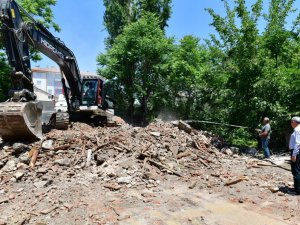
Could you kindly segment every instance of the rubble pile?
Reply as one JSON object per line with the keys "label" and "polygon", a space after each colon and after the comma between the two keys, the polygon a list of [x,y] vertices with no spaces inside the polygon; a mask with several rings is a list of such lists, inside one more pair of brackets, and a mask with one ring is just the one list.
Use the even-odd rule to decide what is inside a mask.
{"label": "rubble pile", "polygon": [[[238,148],[226,147],[223,140],[207,132],[194,130],[187,124],[181,121],[167,123],[157,120],[146,127],[134,127],[124,122],[115,127],[95,127],[82,123],[73,123],[67,131],[53,130],[44,135],[44,140],[32,143],[16,143],[0,142],[0,224],[43,224],[145,224],[147,220],[151,224],[163,224],[156,221],[163,221],[170,216],[170,212],[178,215],[182,213],[186,215],[181,218],[176,217],[177,224],[191,224],[202,212],[194,218],[190,218],[192,212],[208,207],[205,213],[209,212],[213,214],[219,210],[218,205],[215,211],[209,206],[219,198],[225,199],[231,204],[243,204],[249,212],[254,209],[263,215],[268,212],[290,222],[294,220],[297,225],[300,217],[294,212],[299,200],[289,193],[293,185],[291,173],[287,163],[288,157],[275,157],[271,160],[261,160],[253,156],[240,154]],[[166,215],[160,220],[152,215],[155,215]],[[260,224],[276,224],[263,220]],[[215,216],[212,215],[213,222],[205,224],[215,224]],[[204,204],[205,198],[210,204]],[[199,222],[204,222],[201,215]],[[235,224],[246,224],[241,221]]]}
{"label": "rubble pile", "polygon": [[[210,144],[210,138],[204,135],[204,132],[194,130],[188,125],[181,121],[167,123],[157,120],[145,128],[131,126],[125,123],[116,127],[94,127],[81,123],[74,123],[70,129],[66,131],[53,130],[45,136],[44,140],[30,144],[18,143],[3,143],[0,155],[0,183],[19,182],[34,182],[35,187],[44,187],[59,179],[69,179],[84,175],[80,172],[89,170],[93,177],[103,181],[103,187],[113,190],[118,190],[125,186],[129,187],[142,185],[148,187],[157,186],[159,182],[158,178],[167,173],[186,178],[199,175],[199,169],[214,169],[220,167],[219,155],[224,155]],[[233,155],[228,148],[224,153]]]}

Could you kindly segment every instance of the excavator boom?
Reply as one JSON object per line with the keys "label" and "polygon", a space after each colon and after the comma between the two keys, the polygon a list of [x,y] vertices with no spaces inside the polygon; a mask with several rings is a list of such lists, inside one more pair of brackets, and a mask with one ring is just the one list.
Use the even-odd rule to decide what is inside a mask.
{"label": "excavator boom", "polygon": [[[0,0],[0,24],[2,24],[0,32],[4,40],[4,44],[8,58],[9,63],[12,69],[10,76],[12,81],[12,88],[9,94],[9,98],[6,102],[0,103],[0,135],[4,140],[25,139],[38,139],[42,137],[42,128],[41,115],[43,111],[43,105],[38,100],[34,92],[31,67],[30,62],[30,46],[47,56],[59,65],[62,75],[62,84],[67,105],[67,112],[55,112],[55,123],[57,129],[68,129],[69,118],[73,120],[84,121],[88,118],[98,121],[108,121],[112,116],[109,110],[106,110],[110,100],[105,98],[104,84],[104,80],[99,77],[93,78],[82,78],[77,63],[75,55],[61,40],[57,38],[39,22],[35,21],[33,17],[26,12],[15,0]],[[95,89],[89,98],[87,90],[88,85]],[[26,16],[26,23],[23,19],[22,16]]]}

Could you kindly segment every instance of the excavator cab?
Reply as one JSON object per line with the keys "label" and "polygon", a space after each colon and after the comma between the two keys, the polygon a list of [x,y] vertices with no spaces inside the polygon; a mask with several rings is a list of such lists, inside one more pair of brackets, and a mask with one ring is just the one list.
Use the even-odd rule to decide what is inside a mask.
{"label": "excavator cab", "polygon": [[98,80],[91,80],[87,79],[89,80],[83,80],[83,84],[82,101],[82,105],[88,106],[92,106],[97,105],[97,94],[98,96],[97,90],[99,89],[98,86]]}
{"label": "excavator cab", "polygon": [[98,108],[103,108],[103,99],[104,101],[103,94],[103,87],[104,81],[98,76],[94,75],[91,75],[87,76],[83,76],[82,85],[82,106],[86,106],[90,107],[95,106]]}

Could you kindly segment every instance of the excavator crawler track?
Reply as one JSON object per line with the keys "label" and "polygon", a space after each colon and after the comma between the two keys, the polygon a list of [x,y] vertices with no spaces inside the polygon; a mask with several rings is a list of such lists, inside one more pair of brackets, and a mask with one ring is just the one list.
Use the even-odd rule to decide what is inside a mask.
{"label": "excavator crawler track", "polygon": [[63,112],[57,112],[56,115],[56,119],[55,128],[59,130],[66,130],[68,129],[69,119],[69,113]]}
{"label": "excavator crawler track", "polygon": [[0,104],[0,136],[5,140],[27,140],[42,139],[42,126],[41,122],[42,104],[35,102],[5,102]]}

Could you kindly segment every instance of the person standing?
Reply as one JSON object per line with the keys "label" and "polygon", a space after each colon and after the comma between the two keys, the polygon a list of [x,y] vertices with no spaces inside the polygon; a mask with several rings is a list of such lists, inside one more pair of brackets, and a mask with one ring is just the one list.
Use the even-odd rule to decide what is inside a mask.
{"label": "person standing", "polygon": [[289,143],[289,148],[291,152],[291,167],[294,183],[294,189],[297,194],[300,194],[300,161],[299,157],[300,139],[300,125],[299,127],[300,121],[300,117],[299,117],[296,116],[291,119],[291,125],[293,129],[294,127],[294,131],[291,135]]}
{"label": "person standing", "polygon": [[264,117],[263,121],[262,122],[263,125],[261,130],[259,132],[259,136],[261,140],[262,147],[264,151],[264,154],[265,158],[270,158],[270,151],[268,145],[269,145],[271,129],[270,123],[269,123],[270,121],[268,117]]}

